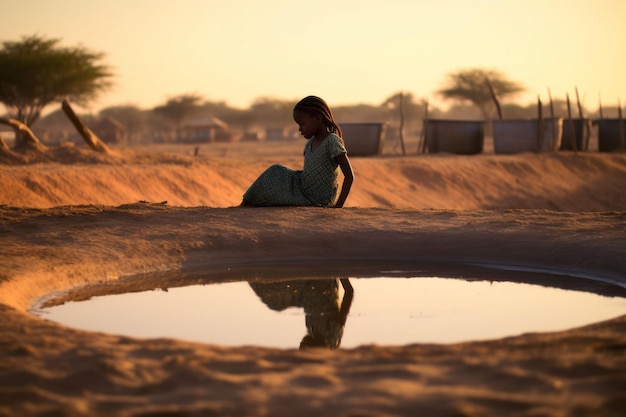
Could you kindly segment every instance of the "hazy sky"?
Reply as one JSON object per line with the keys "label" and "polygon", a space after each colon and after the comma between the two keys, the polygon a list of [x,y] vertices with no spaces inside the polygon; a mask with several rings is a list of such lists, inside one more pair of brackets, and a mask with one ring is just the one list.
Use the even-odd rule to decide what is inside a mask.
{"label": "hazy sky", "polygon": [[524,104],[536,101],[537,94],[546,100],[548,86],[555,98],[573,97],[577,86],[584,104],[591,109],[597,108],[599,95],[604,106],[616,105],[618,97],[626,103],[626,1],[618,0],[293,0],[27,0],[12,1],[1,0],[0,40],[19,40],[22,36],[37,34],[49,38],[60,38],[64,46],[83,46],[106,54],[105,62],[113,67],[116,75],[114,88],[93,105],[92,111],[111,105],[132,104],[149,109],[176,95],[194,93],[212,101],[226,101],[230,106],[247,107],[258,97],[296,99],[312,94],[323,96],[331,105],[365,103],[378,104],[395,92],[402,90],[434,102],[449,72],[474,67],[499,70],[528,89],[517,101]]}

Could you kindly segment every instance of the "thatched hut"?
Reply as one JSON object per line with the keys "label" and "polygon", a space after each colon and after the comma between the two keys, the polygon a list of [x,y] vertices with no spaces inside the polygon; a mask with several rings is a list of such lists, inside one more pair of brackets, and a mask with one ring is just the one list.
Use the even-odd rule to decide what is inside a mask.
{"label": "thatched hut", "polygon": [[220,141],[229,141],[231,136],[229,132],[229,126],[221,120],[215,117],[209,116],[204,117],[192,120],[183,125],[182,129],[181,140],[190,143],[198,143]]}
{"label": "thatched hut", "polygon": [[104,142],[109,144],[124,145],[128,143],[128,133],[127,129],[123,124],[111,117],[107,116],[102,118],[95,123],[92,129],[95,134]]}

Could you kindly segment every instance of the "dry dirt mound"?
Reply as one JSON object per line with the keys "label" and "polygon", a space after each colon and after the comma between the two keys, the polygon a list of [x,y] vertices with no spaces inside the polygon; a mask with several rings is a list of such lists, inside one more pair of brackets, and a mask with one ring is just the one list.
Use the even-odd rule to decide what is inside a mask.
{"label": "dry dirt mound", "polygon": [[[626,210],[626,154],[554,153],[543,154],[454,156],[450,155],[425,155],[401,157],[351,158],[357,180],[345,206],[364,207],[463,209],[539,208],[563,211],[593,211]],[[59,147],[53,162],[10,166],[0,164],[0,204],[43,208],[61,205],[88,204],[118,205],[138,201],[167,202],[171,205],[225,207],[238,205],[246,188],[271,163],[282,163],[296,169],[302,167],[302,158],[291,153],[233,155],[195,157],[173,153],[149,153],[132,150],[116,150],[112,156],[78,149]]]}

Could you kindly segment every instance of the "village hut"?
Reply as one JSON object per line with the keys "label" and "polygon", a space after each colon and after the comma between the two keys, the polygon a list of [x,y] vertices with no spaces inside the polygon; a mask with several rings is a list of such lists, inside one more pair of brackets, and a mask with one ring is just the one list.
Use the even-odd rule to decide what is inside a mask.
{"label": "village hut", "polygon": [[120,145],[124,145],[128,143],[128,132],[126,127],[121,123],[115,119],[109,116],[106,116],[97,121],[93,127],[93,132],[97,135],[99,139],[108,144]]}
{"label": "village hut", "polygon": [[209,116],[205,116],[200,118],[192,120],[183,125],[182,130],[181,141],[189,143],[203,143],[219,141],[230,141],[232,136],[230,134],[228,124],[215,117]]}

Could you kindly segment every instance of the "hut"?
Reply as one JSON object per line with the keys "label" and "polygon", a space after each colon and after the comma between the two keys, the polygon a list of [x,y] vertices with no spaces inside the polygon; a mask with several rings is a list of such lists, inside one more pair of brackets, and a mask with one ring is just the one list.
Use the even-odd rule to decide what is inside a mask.
{"label": "hut", "polygon": [[199,143],[219,141],[224,141],[230,139],[229,126],[224,122],[216,117],[207,116],[192,120],[183,125],[182,130],[181,141],[189,143]]}
{"label": "hut", "polygon": [[92,130],[102,141],[108,144],[123,145],[127,144],[128,140],[128,131],[124,125],[112,117],[106,116],[97,121]]}

